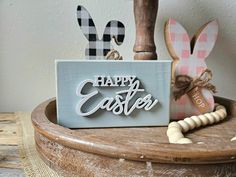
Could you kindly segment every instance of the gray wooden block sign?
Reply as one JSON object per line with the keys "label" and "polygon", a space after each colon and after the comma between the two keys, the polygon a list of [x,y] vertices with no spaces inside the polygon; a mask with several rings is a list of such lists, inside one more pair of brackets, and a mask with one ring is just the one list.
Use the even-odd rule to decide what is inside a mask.
{"label": "gray wooden block sign", "polygon": [[104,60],[94,61],[72,60],[57,60],[56,63],[57,100],[57,111],[58,123],[63,126],[70,128],[87,128],[110,127],[122,127],[145,126],[166,126],[169,122],[170,98],[171,66],[171,61],[164,60],[154,61],[110,61]]}

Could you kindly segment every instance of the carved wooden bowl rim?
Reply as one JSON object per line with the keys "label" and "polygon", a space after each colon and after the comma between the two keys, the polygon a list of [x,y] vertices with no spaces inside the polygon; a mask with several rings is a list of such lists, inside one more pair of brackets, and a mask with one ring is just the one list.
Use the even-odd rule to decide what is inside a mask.
{"label": "carved wooden bowl rim", "polygon": [[[189,164],[202,164],[234,162],[236,161],[236,142],[228,142],[228,144],[217,145],[211,144],[201,144],[179,145],[169,144],[166,136],[166,143],[144,143],[140,142],[139,144],[133,143],[115,143],[118,141],[108,141],[101,136],[96,134],[94,129],[80,130],[82,129],[69,129],[53,123],[48,118],[50,114],[56,114],[55,107],[55,97],[42,103],[34,109],[31,116],[32,118],[32,122],[36,132],[52,141],[75,150],[116,158],[140,161],[146,161],[162,163]],[[236,109],[236,102],[217,97],[217,100],[226,104],[231,109],[233,104],[234,109]],[[235,113],[234,116],[230,115],[228,120],[232,120],[232,118],[236,118]],[[113,128],[109,131],[121,130],[121,128]],[[155,130],[166,130],[166,128],[155,128]],[[136,131],[138,129],[143,130],[146,128],[135,128]],[[119,138],[119,135],[113,138]],[[234,119],[236,125],[236,119]],[[235,133],[236,135],[236,128]]]}

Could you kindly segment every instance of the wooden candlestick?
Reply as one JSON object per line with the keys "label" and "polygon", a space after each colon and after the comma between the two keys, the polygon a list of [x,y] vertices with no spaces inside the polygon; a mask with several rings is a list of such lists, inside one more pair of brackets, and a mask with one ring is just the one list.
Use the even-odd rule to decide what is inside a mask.
{"label": "wooden candlestick", "polygon": [[159,0],[134,0],[134,12],[136,27],[136,39],[134,47],[135,56],[134,57],[135,60],[156,60],[157,58],[156,48],[154,40],[154,32],[157,13]]}

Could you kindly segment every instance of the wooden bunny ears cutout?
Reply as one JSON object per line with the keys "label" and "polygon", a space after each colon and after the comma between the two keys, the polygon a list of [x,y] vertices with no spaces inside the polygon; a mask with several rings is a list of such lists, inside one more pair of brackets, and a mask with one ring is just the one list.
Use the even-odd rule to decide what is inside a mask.
{"label": "wooden bunny ears cutout", "polygon": [[171,56],[174,60],[177,59],[179,60],[184,59],[190,58],[191,56],[198,59],[204,59],[208,57],[214,46],[218,35],[218,22],[215,20],[209,22],[201,27],[194,37],[190,40],[189,36],[184,27],[175,20],[173,19],[169,19],[165,26],[165,38],[167,46],[168,49]]}
{"label": "wooden bunny ears cutout", "polygon": [[125,35],[125,26],[119,21],[117,21],[113,20],[108,22],[105,28],[101,41],[98,37],[97,31],[94,22],[89,13],[83,6],[78,6],[77,11],[77,17],[79,25],[80,26],[83,33],[89,42],[88,46],[86,47],[85,54],[86,59],[104,59],[108,52],[112,50],[113,48],[112,44],[111,43],[112,38],[114,39],[116,44],[120,45],[123,43]]}

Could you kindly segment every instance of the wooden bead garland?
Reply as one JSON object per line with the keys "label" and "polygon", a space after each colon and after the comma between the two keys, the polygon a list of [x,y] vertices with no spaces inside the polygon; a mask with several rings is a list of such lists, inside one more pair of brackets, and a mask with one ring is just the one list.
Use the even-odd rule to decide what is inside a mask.
{"label": "wooden bead garland", "polygon": [[171,122],[168,127],[167,134],[170,143],[175,144],[189,144],[193,143],[192,140],[189,139],[184,137],[183,133],[185,133],[196,128],[217,123],[225,119],[227,116],[226,108],[224,106],[217,104],[215,106],[215,112],[209,113],[207,113],[203,115],[189,117],[184,119],[177,122]]}

